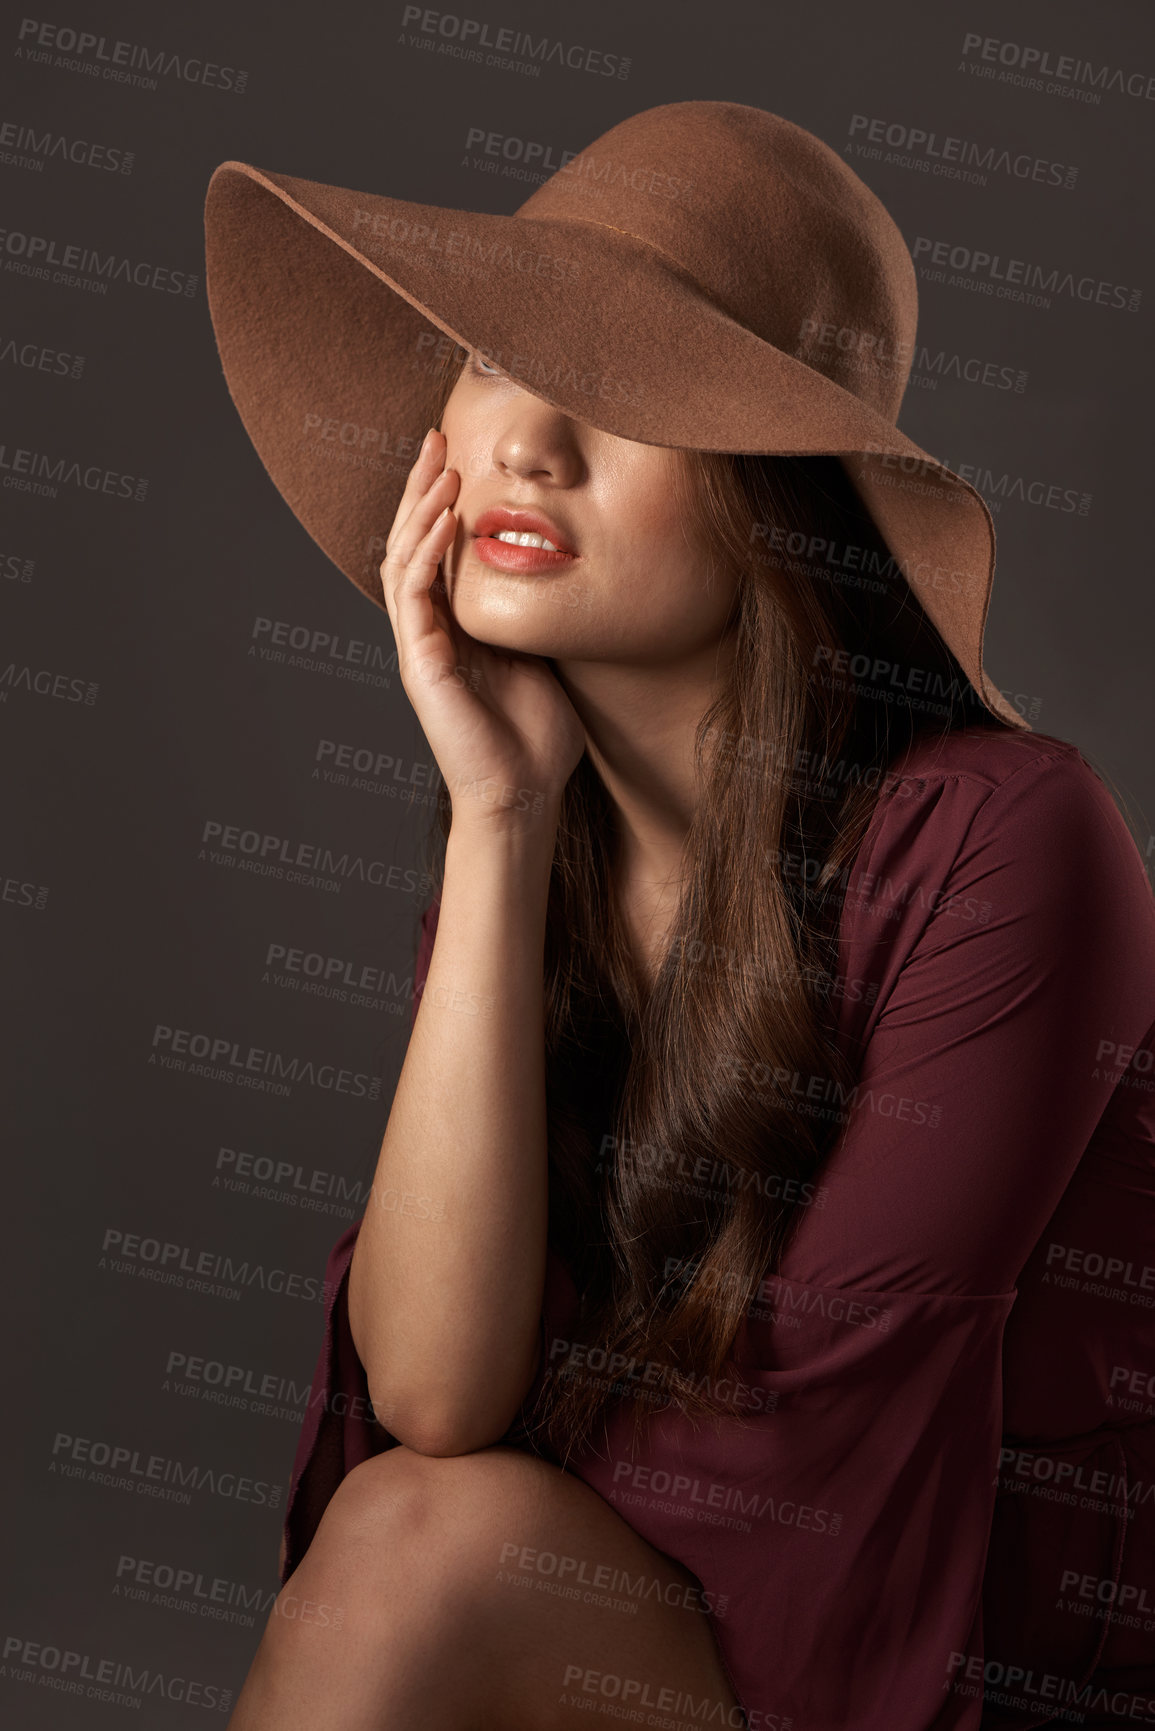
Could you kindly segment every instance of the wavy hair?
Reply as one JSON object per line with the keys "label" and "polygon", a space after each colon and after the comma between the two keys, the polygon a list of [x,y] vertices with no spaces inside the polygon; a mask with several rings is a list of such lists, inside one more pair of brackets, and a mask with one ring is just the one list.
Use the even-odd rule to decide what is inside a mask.
{"label": "wavy hair", "polygon": [[[568,1262],[581,1297],[579,1324],[545,1380],[526,1435],[560,1460],[587,1443],[611,1404],[633,1396],[635,1441],[647,1414],[669,1403],[701,1418],[734,1411],[721,1394],[746,1312],[760,1282],[775,1273],[844,1121],[857,1067],[837,1039],[838,963],[838,924],[852,866],[894,760],[919,735],[974,725],[1011,728],[987,710],[898,567],[838,457],[687,452],[679,508],[689,513],[722,564],[738,575],[733,673],[696,728],[699,801],[685,843],[680,897],[664,959],[650,989],[635,964],[616,898],[617,833],[614,804],[587,753],[564,789],[549,891],[544,966],[551,1240]],[[425,841],[429,871],[440,885],[452,812],[446,795]],[[466,355],[459,348],[445,366],[443,407]]]}

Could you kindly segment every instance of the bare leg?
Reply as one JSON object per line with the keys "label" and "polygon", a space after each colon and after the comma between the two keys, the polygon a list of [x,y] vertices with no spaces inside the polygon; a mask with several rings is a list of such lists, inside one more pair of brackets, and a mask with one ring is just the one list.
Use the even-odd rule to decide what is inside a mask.
{"label": "bare leg", "polygon": [[668,1722],[690,1717],[676,1709],[682,1693],[715,1707],[709,1723],[738,1728],[744,1723],[720,1660],[695,1577],[647,1544],[606,1502],[578,1478],[523,1452],[499,1446],[459,1456],[431,1458],[397,1446],[353,1469],[332,1497],[306,1556],[279,1595],[229,1724],[229,1731],[495,1731],[566,1731],[612,1701],[616,1718],[627,1719],[630,1705],[654,1712],[660,1700]]}

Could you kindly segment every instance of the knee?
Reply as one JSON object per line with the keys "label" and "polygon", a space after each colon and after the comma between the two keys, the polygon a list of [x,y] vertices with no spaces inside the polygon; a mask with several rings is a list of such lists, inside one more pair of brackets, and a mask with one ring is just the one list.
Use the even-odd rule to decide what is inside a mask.
{"label": "knee", "polygon": [[402,1581],[412,1587],[415,1569],[434,1566],[437,1552],[438,1504],[421,1456],[399,1445],[358,1464],[343,1478],[326,1507],[307,1552],[275,1598],[265,1631],[265,1645],[283,1657],[305,1650],[312,1656],[326,1650],[341,1651],[341,1634],[355,1640],[366,1619],[374,1617]]}
{"label": "knee", "polygon": [[327,1506],[305,1559],[281,1592],[283,1597],[302,1576],[311,1597],[338,1607],[355,1592],[359,1602],[378,1587],[389,1591],[402,1578],[412,1589],[423,1581],[437,1582],[441,1590],[464,1587],[498,1563],[502,1540],[541,1493],[543,1476],[559,1471],[520,1451],[498,1445],[462,1455],[428,1456],[398,1445],[359,1464],[344,1477]]}
{"label": "knee", "polygon": [[308,1563],[310,1576],[317,1581],[325,1577],[334,1587],[345,1578],[368,1584],[380,1570],[394,1567],[406,1552],[420,1553],[428,1545],[437,1523],[437,1503],[424,1457],[399,1444],[358,1464],[343,1478],[326,1507],[298,1574]]}
{"label": "knee", "polygon": [[513,1503],[525,1503],[526,1490],[546,1464],[501,1445],[464,1454],[422,1454],[399,1444],[356,1465],[334,1491],[303,1561],[281,1591],[286,1591],[306,1571],[313,1595],[337,1596],[344,1582],[356,1582],[359,1595],[376,1580],[403,1571],[408,1580],[427,1572],[459,1572],[502,1526],[502,1515]]}

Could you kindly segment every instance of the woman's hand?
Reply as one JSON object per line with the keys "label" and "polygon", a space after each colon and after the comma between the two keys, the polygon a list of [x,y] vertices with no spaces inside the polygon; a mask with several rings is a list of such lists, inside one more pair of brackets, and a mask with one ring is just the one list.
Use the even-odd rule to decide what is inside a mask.
{"label": "woman's hand", "polygon": [[431,429],[411,470],[387,542],[381,573],[384,598],[394,631],[401,679],[452,797],[454,820],[519,824],[534,813],[557,808],[561,794],[585,747],[584,728],[564,691],[543,657],[502,652],[469,636],[452,617],[444,597],[433,593],[441,559],[454,540],[458,520],[451,507],[458,494],[460,474],[445,468],[446,440],[439,430]]}

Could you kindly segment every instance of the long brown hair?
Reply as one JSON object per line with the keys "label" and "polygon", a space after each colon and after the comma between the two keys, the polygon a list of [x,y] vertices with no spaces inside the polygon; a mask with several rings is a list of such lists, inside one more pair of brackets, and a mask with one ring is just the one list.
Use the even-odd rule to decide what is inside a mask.
{"label": "long brown hair", "polygon": [[[647,1411],[670,1402],[701,1416],[734,1410],[721,1393],[742,1319],[760,1282],[775,1272],[840,1129],[857,1076],[836,1035],[838,921],[851,866],[884,786],[888,764],[919,734],[975,725],[1010,728],[987,711],[897,566],[838,458],[687,452],[681,501],[722,563],[739,574],[733,674],[696,729],[700,797],[685,845],[681,894],[666,954],[651,990],[639,976],[615,900],[616,808],[587,754],[564,789],[549,893],[544,962],[551,1240],[569,1263],[583,1302],[572,1341],[551,1344],[551,1369],[535,1413],[536,1439],[562,1459],[588,1441],[610,1402],[632,1395],[636,1438]],[[440,884],[452,809],[446,796],[426,841],[429,869]],[[465,354],[446,369],[446,399]]]}

